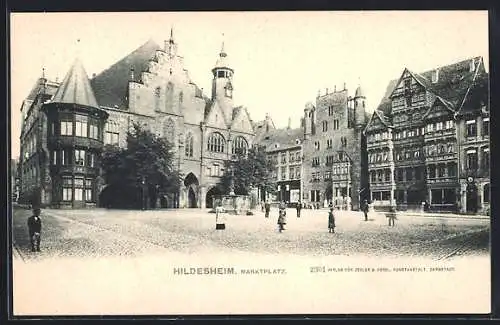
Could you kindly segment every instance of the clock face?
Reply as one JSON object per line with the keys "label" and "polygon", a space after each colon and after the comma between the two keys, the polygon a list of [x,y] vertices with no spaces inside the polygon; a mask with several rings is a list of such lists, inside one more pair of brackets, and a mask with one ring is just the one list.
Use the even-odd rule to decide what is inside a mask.
{"label": "clock face", "polygon": [[468,179],[468,182],[472,182],[473,181],[473,177],[468,177],[467,181]]}

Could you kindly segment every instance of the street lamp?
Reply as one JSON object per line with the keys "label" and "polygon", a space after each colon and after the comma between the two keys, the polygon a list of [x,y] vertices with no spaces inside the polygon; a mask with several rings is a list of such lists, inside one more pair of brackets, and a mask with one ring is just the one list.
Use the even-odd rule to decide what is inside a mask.
{"label": "street lamp", "polygon": [[141,190],[141,194],[142,198],[141,203],[141,209],[144,210],[145,210],[145,185],[146,183],[145,178],[143,175],[142,178],[141,185],[142,183]]}

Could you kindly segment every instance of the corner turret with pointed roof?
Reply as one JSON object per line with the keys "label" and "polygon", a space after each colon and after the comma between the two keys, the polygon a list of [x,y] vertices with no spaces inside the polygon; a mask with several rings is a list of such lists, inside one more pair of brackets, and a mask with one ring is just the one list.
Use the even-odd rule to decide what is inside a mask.
{"label": "corner turret with pointed roof", "polygon": [[72,65],[51,101],[51,102],[56,103],[78,104],[79,105],[99,108],[98,104],[95,97],[86,72],[81,61],[77,58]]}
{"label": "corner turret with pointed roof", "polygon": [[219,57],[214,68],[212,70],[213,75],[212,86],[212,100],[215,104],[216,101],[221,108],[228,124],[229,125],[232,114],[233,108],[233,86],[232,82],[234,71],[231,67],[230,69],[227,59],[227,54],[224,49],[224,42],[222,42],[221,50],[219,54]]}

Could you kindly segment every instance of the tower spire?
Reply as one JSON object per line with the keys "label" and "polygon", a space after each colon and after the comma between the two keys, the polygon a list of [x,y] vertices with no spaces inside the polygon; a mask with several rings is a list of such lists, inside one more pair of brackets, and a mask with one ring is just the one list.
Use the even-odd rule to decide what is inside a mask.
{"label": "tower spire", "polygon": [[225,53],[224,46],[224,33],[222,33],[222,42],[220,54],[221,57],[225,57],[227,54]]}
{"label": "tower spire", "polygon": [[170,43],[174,43],[173,30],[173,26],[172,24],[170,31],[170,37],[169,41]]}

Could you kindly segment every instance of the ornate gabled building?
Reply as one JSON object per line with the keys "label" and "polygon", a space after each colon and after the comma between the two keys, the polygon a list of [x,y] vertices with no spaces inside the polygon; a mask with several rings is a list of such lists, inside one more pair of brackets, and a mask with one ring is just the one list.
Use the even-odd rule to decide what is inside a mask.
{"label": "ornate gabled building", "polygon": [[395,206],[402,210],[421,207],[422,202],[428,201],[431,209],[467,212],[476,212],[487,208],[485,203],[489,202],[489,137],[488,80],[482,58],[476,57],[419,74],[405,68],[399,79],[391,81],[380,104],[373,114],[365,130],[368,151],[371,197],[373,204],[382,207]]}
{"label": "ornate gabled building", "polygon": [[62,83],[51,83],[44,77],[39,80],[37,93],[27,111],[23,122],[21,140],[21,191],[23,195],[30,197],[32,205],[50,205],[56,207],[77,207],[94,206],[97,199],[97,186],[96,181],[99,175],[98,162],[103,146],[103,130],[108,113],[99,108],[91,87],[86,73],[80,61],[76,59]]}
{"label": "ornate gabled building", "polygon": [[[220,194],[216,186],[224,171],[224,161],[231,159],[236,150],[246,150],[253,142],[254,132],[251,120],[245,107],[234,107],[233,100],[234,85],[233,81],[234,71],[230,65],[223,45],[212,71],[213,76],[211,98],[205,96],[202,91],[191,79],[186,69],[171,30],[170,39],[165,42],[163,48],[150,40],[136,50],[91,79],[89,87],[78,88],[78,93],[85,91],[88,101],[84,106],[104,112],[100,121],[107,119],[96,136],[105,144],[126,145],[126,135],[135,122],[141,124],[174,144],[176,166],[184,177],[180,192],[162,198],[161,205],[165,207],[203,207],[212,205],[212,196]],[[61,96],[55,96],[52,102],[47,103],[47,107],[57,107],[47,111],[47,119],[55,114],[58,118],[62,118],[63,113],[53,113],[67,104],[66,99],[53,102]],[[102,194],[111,189],[105,184],[98,184],[94,194],[93,202],[104,206],[105,204],[98,199],[111,196]],[[68,93],[58,83],[48,83],[52,92]],[[39,143],[46,145],[51,142],[48,134],[39,134]],[[93,143],[91,123],[89,119],[87,126],[89,135],[85,141]],[[29,136],[24,133],[21,138],[21,148],[26,147]],[[78,206],[61,192],[62,202]],[[80,72],[79,76],[85,85],[89,83],[89,79]],[[73,132],[74,141],[81,142],[83,137]],[[68,137],[55,127],[55,136]],[[76,132],[81,125],[74,120],[72,125]],[[45,202],[51,206],[55,201],[49,198]],[[28,105],[33,96],[30,94],[24,105]],[[79,192],[73,192],[71,197],[80,196]],[[70,156],[76,158],[77,150]]]}
{"label": "ornate gabled building", "polygon": [[345,85],[343,90],[329,92],[316,98],[316,105],[309,103],[305,105],[303,122],[304,130],[303,157],[304,155],[303,170],[304,181],[302,197],[304,201],[321,205],[332,201],[335,206],[344,209],[358,209],[368,193],[366,144],[363,132],[367,121],[365,97],[361,87],[356,88],[354,97],[349,96]]}

